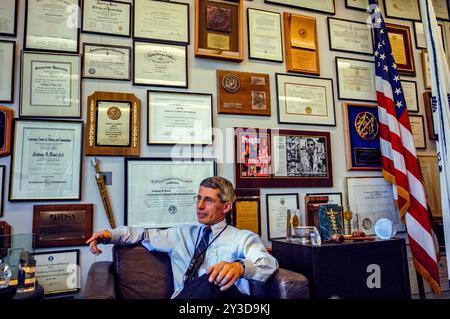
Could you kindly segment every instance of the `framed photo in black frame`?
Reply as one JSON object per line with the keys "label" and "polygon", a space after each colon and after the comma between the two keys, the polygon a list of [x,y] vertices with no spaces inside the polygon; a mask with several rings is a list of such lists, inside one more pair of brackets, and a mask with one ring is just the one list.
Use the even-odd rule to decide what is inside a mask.
{"label": "framed photo in black frame", "polygon": [[16,37],[17,33],[17,24],[18,4],[18,0],[2,0],[0,3],[0,36]]}
{"label": "framed photo in black frame", "polygon": [[268,240],[286,238],[287,234],[287,227],[288,223],[287,218],[288,214],[288,209],[299,209],[299,197],[298,193],[282,193],[278,194],[266,194],[266,202],[267,224]]}
{"label": "framed photo in black frame", "polygon": [[13,41],[4,41],[0,40],[0,70],[3,70],[0,73],[0,103],[14,103],[14,85],[15,63],[16,43]]}

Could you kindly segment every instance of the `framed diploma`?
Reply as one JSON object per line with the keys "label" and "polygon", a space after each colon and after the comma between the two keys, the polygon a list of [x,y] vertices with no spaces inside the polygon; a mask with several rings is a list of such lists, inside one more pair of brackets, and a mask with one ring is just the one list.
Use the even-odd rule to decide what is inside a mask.
{"label": "framed diploma", "polygon": [[11,41],[0,41],[0,103],[14,103],[14,80],[15,60],[15,56],[16,46],[15,42]]}
{"label": "framed diploma", "polygon": [[424,92],[423,95],[423,99],[425,111],[426,118],[427,120],[428,138],[431,140],[436,140],[437,138],[435,130],[433,115],[433,110],[432,105],[433,105],[431,92]]}
{"label": "framed diploma", "polygon": [[236,189],[236,199],[233,206],[232,217],[233,224],[236,228],[248,230],[253,232],[261,236],[260,213],[260,194],[259,190]]}
{"label": "framed diploma", "polygon": [[82,149],[83,133],[83,121],[58,121],[23,119],[14,119],[14,142],[10,168],[9,201],[45,201],[50,200],[54,201],[75,200],[81,200]]}
{"label": "framed diploma", "polygon": [[148,91],[148,126],[148,144],[170,144],[168,145],[184,144],[213,145],[213,140],[212,132],[213,124],[213,113],[212,94],[208,94],[185,92],[174,92]]}
{"label": "framed diploma", "polygon": [[339,19],[328,17],[329,43],[331,50],[365,54],[369,55],[373,55],[373,43],[372,31],[367,24],[348,20]]}
{"label": "framed diploma", "polygon": [[363,231],[368,235],[374,235],[374,226],[377,220],[384,218],[390,219],[396,227],[397,231],[406,231],[405,226],[400,219],[400,213],[395,203],[393,192],[392,184],[382,177],[346,177],[346,187],[347,199],[349,210],[353,212],[352,231]]}
{"label": "framed diploma", "polygon": [[196,12],[195,29],[196,33],[195,40],[195,56],[198,57],[225,60],[236,62],[242,62],[244,58],[243,23],[243,4],[244,0],[227,1],[223,0],[196,0]]}
{"label": "framed diploma", "polygon": [[331,154],[330,132],[296,131],[290,130],[243,128],[235,128],[236,151],[235,160],[236,188],[287,187],[329,187],[333,186]]}
{"label": "framed diploma", "polygon": [[422,70],[424,81],[424,85],[425,89],[430,90],[431,90],[432,86],[431,74],[429,60],[429,56],[426,50],[422,50],[421,55],[422,66]]}
{"label": "framed diploma", "polygon": [[[4,186],[5,172],[6,166],[4,165],[0,165],[0,217],[4,216],[3,215],[3,210],[4,204],[3,200],[4,194]],[[0,234],[0,238],[2,235],[3,234]],[[1,258],[1,254],[0,256]]]}
{"label": "framed diploma", "polygon": [[437,19],[442,20],[449,21],[450,19],[449,12],[448,1],[446,0],[431,0],[435,14]]}
{"label": "framed diploma", "polygon": [[133,159],[125,158],[125,225],[132,226],[140,226],[148,228],[159,228],[175,226],[181,223],[197,223],[196,210],[196,201],[195,197],[198,193],[199,186],[202,180],[216,175],[216,163],[212,160],[190,159],[148,158],[139,158]]}
{"label": "framed diploma", "polygon": [[416,73],[411,41],[410,30],[409,26],[398,25],[390,24],[386,23],[386,28],[388,32],[388,35],[397,68],[399,74],[411,76],[415,76]]}
{"label": "framed diploma", "polygon": [[183,45],[173,45],[158,43],[154,43],[134,41],[134,62],[133,85],[158,86],[188,88],[188,69],[187,46]]}
{"label": "framed diploma", "polygon": [[13,109],[6,107],[0,106],[0,157],[2,157],[10,154],[11,148],[11,136],[12,126],[14,115]]}
{"label": "framed diploma", "polygon": [[131,3],[109,0],[83,0],[82,25],[82,32],[87,33],[125,37],[131,37]]}
{"label": "framed diploma", "polygon": [[148,40],[181,44],[189,44],[189,3],[171,2],[156,0],[134,0],[134,32],[133,36],[135,39]]}
{"label": "framed diploma", "polygon": [[409,119],[411,127],[411,131],[413,136],[414,142],[416,149],[426,149],[426,143],[425,130],[424,119],[423,115],[409,115]]}
{"label": "framed diploma", "polygon": [[21,75],[21,89],[20,116],[37,117],[50,117],[81,118],[81,55],[51,54],[32,52],[22,52]]}
{"label": "framed diploma", "polygon": [[268,11],[251,8],[247,8],[248,39],[249,55],[249,59],[279,62],[283,62],[283,58],[281,20],[281,15],[280,13]]}
{"label": "framed diploma", "polygon": [[386,17],[398,19],[411,20],[417,20],[417,21],[421,20],[421,17],[418,0],[384,0],[384,6],[386,14]]}
{"label": "framed diploma", "polygon": [[438,160],[436,155],[417,155],[419,160],[422,174],[424,181],[424,185],[426,197],[433,217],[442,216],[441,195],[440,185],[439,168]]}
{"label": "framed diploma", "polygon": [[66,205],[33,205],[33,233],[35,234],[33,248],[52,247],[75,246],[84,246],[86,241],[92,236],[93,230],[93,204],[70,204]]}
{"label": "framed diploma", "polygon": [[24,50],[50,51],[72,53],[78,53],[79,47],[79,30],[78,28],[80,0],[26,0],[25,23]]}
{"label": "framed diploma", "polygon": [[[417,50],[418,49],[427,49],[426,37],[424,32],[423,25],[421,22],[414,22],[415,42]],[[443,27],[441,24],[437,24],[440,31],[442,41],[442,45],[445,51],[444,39],[443,41],[444,37]]]}
{"label": "framed diploma", "polygon": [[112,80],[131,81],[131,47],[84,43],[83,46],[83,70],[82,74],[83,78],[88,78],[106,80]]}
{"label": "framed diploma", "polygon": [[36,261],[36,279],[38,280],[39,284],[43,286],[45,295],[55,296],[70,293],[75,293],[79,291],[81,286],[81,275],[79,263],[79,249],[74,250],[45,251],[34,253],[33,256]]}
{"label": "framed diploma", "polygon": [[335,7],[334,0],[323,0],[319,1],[307,0],[265,0],[264,2],[266,3],[279,5],[308,10],[324,13],[335,15]]}
{"label": "framed diploma", "polygon": [[375,65],[374,62],[363,60],[340,57],[336,57],[336,65],[338,84],[338,95],[339,99],[362,101],[376,101]]}
{"label": "framed diploma", "polygon": [[0,36],[7,36],[16,37],[17,33],[17,22],[18,4],[18,0],[2,0],[0,3]]}
{"label": "framed diploma", "polygon": [[417,88],[417,83],[413,81],[401,80],[401,84],[403,89],[403,92],[405,99],[408,111],[409,112],[414,113],[418,113],[419,111],[418,97]]}
{"label": "framed diploma", "polygon": [[360,104],[352,103],[343,103],[344,128],[345,132],[345,138],[346,158],[347,170],[381,170],[382,163],[381,159],[380,142],[379,136],[380,126],[378,118],[378,112],[377,105]]}
{"label": "framed diploma", "polygon": [[278,123],[285,123],[315,125],[332,126],[336,126],[333,86],[332,79],[324,78],[316,78],[276,73],[276,79],[278,110]]}
{"label": "framed diploma", "polygon": [[217,70],[217,87],[218,109],[218,113],[246,115],[267,116],[271,115],[270,80],[268,74],[242,72],[227,70]]}
{"label": "framed diploma", "polygon": [[345,4],[346,8],[351,9],[359,10],[363,11],[367,11],[369,4],[368,0],[345,0]]}
{"label": "framed diploma", "polygon": [[286,238],[287,234],[288,218],[287,209],[299,209],[299,197],[297,193],[287,193],[283,194],[266,194],[266,204],[267,222],[268,240]]}
{"label": "framed diploma", "polygon": [[88,97],[88,110],[86,128],[87,133],[85,137],[85,155],[118,156],[139,156],[140,152],[140,120],[141,108],[140,101],[134,94],[105,92],[99,92],[97,91]]}

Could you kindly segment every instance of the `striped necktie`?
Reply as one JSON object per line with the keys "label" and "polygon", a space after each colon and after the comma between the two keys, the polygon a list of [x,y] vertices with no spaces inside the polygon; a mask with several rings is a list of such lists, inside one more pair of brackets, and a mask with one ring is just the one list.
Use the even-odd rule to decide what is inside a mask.
{"label": "striped necktie", "polygon": [[212,231],[210,227],[205,227],[203,231],[203,235],[195,250],[194,254],[191,260],[188,268],[185,274],[186,281],[190,281],[198,278],[198,270],[202,264],[204,260],[206,254],[206,250],[208,247],[209,240],[209,236]]}

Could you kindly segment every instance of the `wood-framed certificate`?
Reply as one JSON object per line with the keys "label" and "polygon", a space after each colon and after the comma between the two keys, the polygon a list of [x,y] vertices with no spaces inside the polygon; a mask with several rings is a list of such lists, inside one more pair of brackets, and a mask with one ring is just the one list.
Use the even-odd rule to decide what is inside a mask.
{"label": "wood-framed certificate", "polygon": [[11,134],[14,115],[13,109],[6,107],[0,106],[0,157],[5,156],[10,154],[11,148]]}
{"label": "wood-framed certificate", "polygon": [[52,247],[77,246],[83,246],[87,240],[92,236],[93,230],[93,204],[68,204],[64,205],[33,205],[33,232],[35,235],[33,244],[33,248]]}
{"label": "wood-framed certificate", "polygon": [[295,8],[299,8],[313,11],[335,15],[335,5],[334,0],[323,0],[319,1],[309,0],[265,0],[264,3],[274,4],[291,7]]}
{"label": "wood-framed certificate", "polygon": [[418,0],[384,0],[384,6],[386,14],[386,17],[398,19],[410,20],[414,20],[421,21],[421,15],[419,7],[419,3]]}
{"label": "wood-framed certificate", "polygon": [[50,117],[81,118],[81,55],[55,54],[49,53],[27,52],[23,51],[21,62],[21,89],[20,116],[37,117]]}
{"label": "wood-framed certificate", "polygon": [[16,45],[14,41],[0,41],[0,103],[14,103],[14,83],[15,57]]}
{"label": "wood-framed certificate", "polygon": [[154,43],[134,41],[134,62],[133,85],[158,86],[188,88],[188,69],[187,46],[183,45],[173,45],[158,43]]}
{"label": "wood-framed certificate", "polygon": [[23,119],[14,119],[14,142],[10,168],[9,201],[46,201],[81,200],[82,157],[83,121],[58,121]]}
{"label": "wood-framed certificate", "polygon": [[83,45],[83,78],[87,78],[107,80],[112,80],[131,81],[131,48],[132,47],[85,43]]}
{"label": "wood-framed certificate", "polygon": [[178,144],[189,144],[212,145],[213,141],[212,131],[213,125],[213,115],[212,94],[208,94],[185,92],[174,92],[148,91],[148,144],[167,144],[171,145]]}
{"label": "wood-framed certificate", "polygon": [[317,78],[276,73],[276,77],[278,112],[278,123],[285,123],[302,124],[315,125],[336,126],[333,87],[332,79],[322,78]]}
{"label": "wood-framed certificate", "polygon": [[125,158],[125,225],[132,226],[140,226],[148,228],[158,228],[175,226],[181,223],[192,223],[197,222],[196,211],[196,201],[195,197],[198,193],[200,183],[204,179],[216,175],[216,162],[208,159],[184,159],[154,158]]}
{"label": "wood-framed certificate", "polygon": [[369,4],[368,0],[344,0],[346,1],[345,4],[346,8],[351,9],[359,10],[363,11],[367,11]]}
{"label": "wood-framed certificate", "polygon": [[374,62],[363,60],[340,57],[336,57],[336,66],[338,82],[338,95],[339,99],[369,101],[376,101],[375,65]]}
{"label": "wood-framed certificate", "polygon": [[18,0],[2,0],[0,3],[0,36],[7,36],[16,37],[17,33],[17,22],[18,4]]}
{"label": "wood-framed certificate", "polygon": [[245,229],[253,232],[261,236],[260,209],[260,193],[259,189],[254,190],[244,189],[236,189],[236,199],[233,206],[232,217],[232,225],[239,229]]}
{"label": "wood-framed certificate", "polygon": [[44,294],[53,296],[71,293],[75,293],[79,291],[81,286],[81,273],[79,263],[79,249],[74,250],[45,251],[34,253],[33,256],[36,261],[36,278],[43,287],[44,289]]}
{"label": "wood-framed certificate", "polygon": [[433,8],[437,19],[442,20],[448,21],[450,20],[449,11],[449,6],[447,0],[431,0],[432,2]]}
{"label": "wood-framed certificate", "polygon": [[82,27],[82,32],[86,33],[110,35],[124,37],[131,37],[131,3],[121,2],[122,1],[102,0],[83,0]]}
{"label": "wood-framed certificate", "polygon": [[287,234],[288,220],[288,209],[299,209],[299,197],[298,193],[282,193],[278,194],[266,194],[266,204],[267,222],[268,240],[286,238]]}
{"label": "wood-framed certificate", "polygon": [[139,156],[140,152],[140,115],[141,106],[140,101],[134,94],[107,92],[99,92],[97,91],[88,97],[88,109],[86,129],[87,133],[85,139],[85,151],[86,155],[121,156]]}
{"label": "wood-framed certificate", "polygon": [[373,55],[373,40],[372,31],[366,23],[357,22],[353,21],[328,17],[329,42],[331,50],[341,51],[371,55]]}
{"label": "wood-framed certificate", "polygon": [[163,42],[182,44],[189,44],[189,4],[171,1],[170,2],[158,0],[134,0],[134,8],[133,12],[134,19],[133,38],[145,40],[144,39]]}
{"label": "wood-framed certificate", "polygon": [[281,15],[280,13],[251,8],[247,8],[248,39],[249,53],[249,59],[279,62],[283,62],[283,58],[281,22]]}
{"label": "wood-framed certificate", "polygon": [[79,30],[78,28],[80,0],[26,0],[25,23],[24,50],[51,51],[55,52],[78,53],[79,47]]}
{"label": "wood-framed certificate", "polygon": [[402,78],[401,83],[405,99],[408,112],[417,113],[419,112],[418,94],[417,91],[417,84],[415,81],[411,81],[403,80]]}
{"label": "wood-framed certificate", "polygon": [[423,115],[409,115],[409,119],[411,127],[411,131],[413,136],[414,142],[416,149],[426,149],[426,145],[425,128],[424,119]]}

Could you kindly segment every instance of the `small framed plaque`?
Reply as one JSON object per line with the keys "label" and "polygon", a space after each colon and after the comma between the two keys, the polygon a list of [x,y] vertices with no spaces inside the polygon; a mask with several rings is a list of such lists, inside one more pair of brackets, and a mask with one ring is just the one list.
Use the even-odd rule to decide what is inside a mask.
{"label": "small framed plaque", "polygon": [[415,20],[420,21],[421,19],[421,15],[419,7],[419,3],[418,0],[384,0],[384,6],[386,14],[386,17],[397,19],[411,20]]}
{"label": "small framed plaque", "polygon": [[196,0],[196,18],[195,25],[196,29],[195,48],[195,56],[199,57],[215,59],[227,60],[235,62],[242,62],[244,58],[243,23],[243,0],[226,1],[222,0]]}
{"label": "small framed plaque", "polygon": [[423,115],[409,115],[409,119],[411,127],[411,131],[413,136],[414,142],[416,149],[426,149],[426,143],[425,130],[424,119]]}
{"label": "small framed plaque", "polygon": [[[15,59],[16,45],[14,41],[0,41],[0,84],[0,103],[14,103],[14,83]],[[1,20],[0,23],[1,26]]]}
{"label": "small framed plaque", "polygon": [[346,158],[347,170],[380,170],[382,165],[381,158],[379,132],[380,128],[377,105],[360,104],[352,103],[343,103],[343,109],[345,136]]}
{"label": "small framed plaque", "polygon": [[424,81],[424,85],[425,89],[430,90],[431,90],[432,86],[431,73],[430,69],[429,56],[426,50],[422,50],[421,55],[422,66],[422,70]]}
{"label": "small framed plaque", "polygon": [[246,115],[271,116],[270,79],[268,74],[243,72],[223,70],[217,70],[217,81],[218,113]]}
{"label": "small framed plaque", "polygon": [[351,9],[353,9],[367,12],[367,7],[368,9],[369,4],[368,0],[345,0],[345,4],[346,8]]}
{"label": "small framed plaque", "polygon": [[[423,27],[423,23],[419,22],[414,22],[415,43],[417,49],[427,49],[427,46],[426,39]],[[444,33],[442,24],[438,24],[438,27],[440,31],[442,42],[443,40],[442,45],[445,51],[444,38]]]}
{"label": "small framed plaque", "polygon": [[33,232],[35,236],[33,248],[52,247],[75,246],[81,246],[85,245],[86,240],[92,236],[93,230],[93,204],[69,204],[65,205],[33,205]]}
{"label": "small framed plaque", "polygon": [[365,54],[369,55],[373,55],[373,37],[371,28],[365,23],[328,17],[329,42],[331,50]]}
{"label": "small framed plaque", "polygon": [[424,186],[426,195],[431,212],[433,217],[442,216],[441,192],[440,187],[439,167],[438,160],[436,155],[417,155],[419,160],[422,174],[424,181]]}
{"label": "small framed plaque", "polygon": [[417,83],[413,81],[401,80],[401,82],[406,103],[408,111],[409,112],[414,113],[418,113],[419,111],[418,97],[417,88]]}
{"label": "small framed plaque", "polygon": [[24,50],[49,51],[71,53],[78,53],[80,32],[78,27],[80,4],[80,0],[26,0],[25,19]]}
{"label": "small framed plaque", "polygon": [[414,59],[412,48],[410,32],[409,26],[398,25],[386,23],[386,28],[388,32],[388,35],[397,68],[399,74],[411,76],[415,76],[416,75]]}
{"label": "small framed plaque", "polygon": [[83,0],[82,27],[82,32],[103,35],[108,35],[124,37],[131,37],[131,3],[111,0]]}
{"label": "small framed plaque", "polygon": [[2,157],[10,154],[11,150],[11,136],[13,119],[14,115],[13,109],[6,107],[0,106],[0,157]]}
{"label": "small framed plaque", "polygon": [[268,238],[269,240],[276,239],[286,238],[287,234],[288,218],[287,209],[299,209],[299,195],[296,193],[284,193],[282,194],[266,194],[266,202],[267,224]]}
{"label": "small framed plaque", "polygon": [[319,1],[309,0],[264,0],[265,3],[273,4],[290,7],[295,8],[308,10],[323,13],[334,15],[335,13],[335,5],[334,0],[323,0]]}
{"label": "small framed plaque", "polygon": [[48,117],[81,118],[81,55],[54,54],[50,54],[34,52],[22,52],[21,75],[21,89],[20,116],[35,117]]}
{"label": "small framed plaque", "polygon": [[435,130],[433,115],[433,111],[432,104],[433,106],[432,96],[431,92],[424,92],[423,95],[423,99],[424,103],[425,113],[427,121],[428,137],[431,140],[436,140],[437,138]]}
{"label": "small framed plaque", "polygon": [[[4,204],[3,200],[4,196],[4,189],[5,169],[6,169],[5,165],[0,165],[0,217],[3,216],[3,210]],[[0,235],[1,237],[1,233]]]}
{"label": "small framed plaque", "polygon": [[233,224],[236,228],[241,229],[245,229],[256,233],[261,236],[260,213],[260,194],[259,190],[236,189],[236,199],[233,206],[232,217],[233,215]]}
{"label": "small framed plaque", "polygon": [[336,65],[338,84],[338,95],[339,99],[362,101],[376,101],[375,62],[340,57],[336,57]]}
{"label": "small framed plaque", "polygon": [[0,36],[5,36],[16,37],[17,33],[17,24],[18,4],[18,0],[2,0],[0,3]]}
{"label": "small framed plaque", "polygon": [[53,296],[71,293],[75,293],[79,291],[81,286],[81,275],[79,259],[79,249],[74,250],[43,251],[32,254],[36,262],[36,278],[41,286],[42,284],[45,296]]}
{"label": "small framed plaque", "polygon": [[88,78],[106,80],[112,80],[131,81],[131,47],[97,44],[83,43],[83,78]]}
{"label": "small framed plaque", "polygon": [[85,151],[86,155],[123,156],[139,156],[140,152],[140,100],[133,94],[122,93],[102,92],[98,91],[88,97],[88,115],[86,127],[87,131],[85,142]]}

